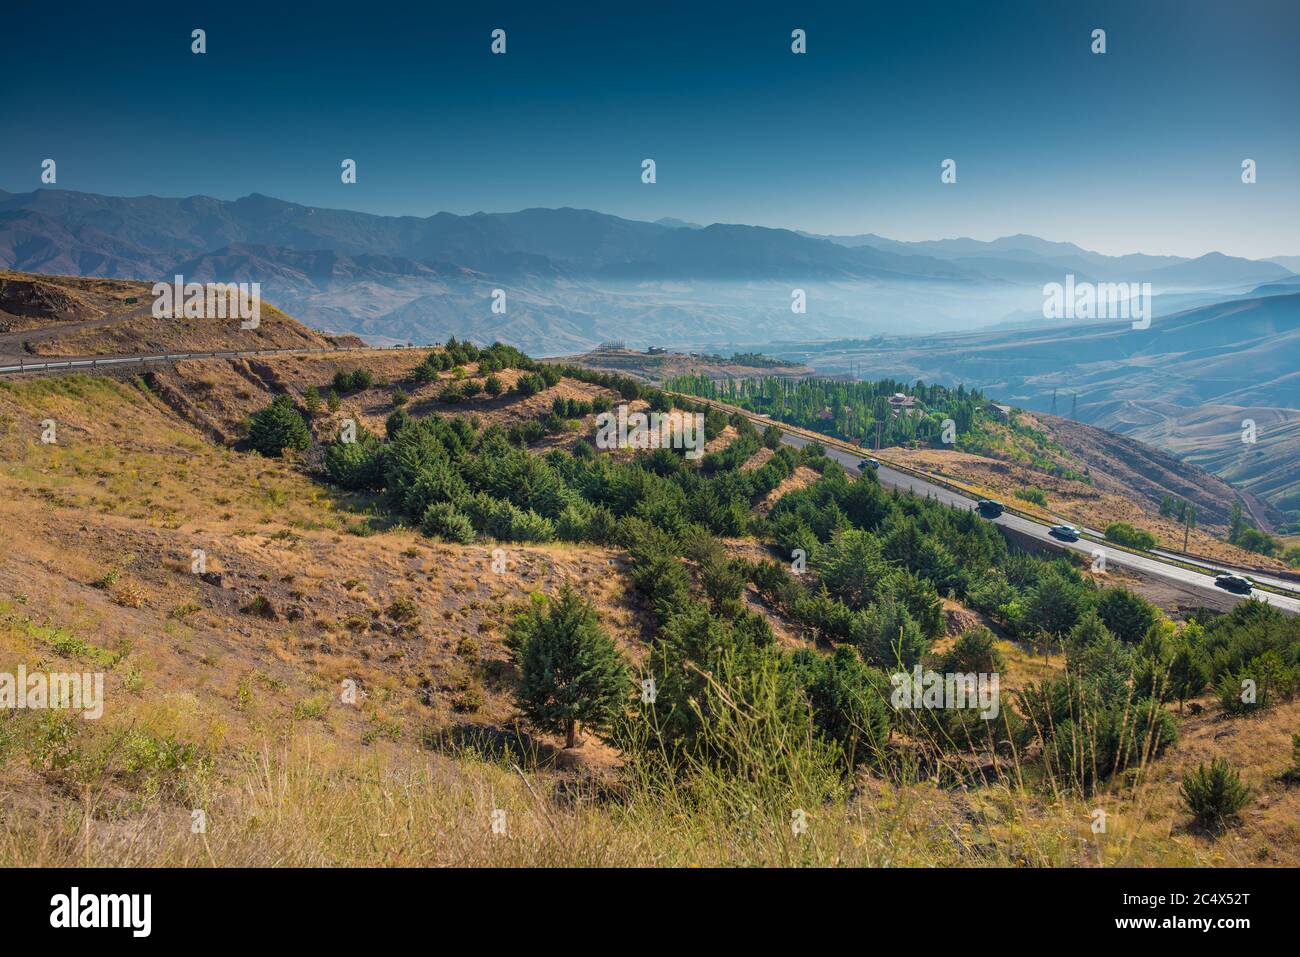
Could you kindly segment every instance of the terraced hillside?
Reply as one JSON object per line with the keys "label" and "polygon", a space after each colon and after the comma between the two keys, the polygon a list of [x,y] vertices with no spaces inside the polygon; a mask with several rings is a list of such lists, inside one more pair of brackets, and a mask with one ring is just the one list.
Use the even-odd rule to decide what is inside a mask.
{"label": "terraced hillside", "polygon": [[[0,382],[0,522],[10,533],[0,557],[0,671],[100,672],[105,678],[103,718],[29,708],[0,712],[0,862],[11,864],[986,864],[1295,864],[1300,791],[1286,783],[1298,705],[1283,683],[1256,705],[1238,707],[1231,693],[1237,675],[1256,673],[1262,648],[1293,669],[1300,621],[1248,604],[1229,614],[1173,617],[1074,563],[1021,554],[978,517],[883,489],[871,475],[851,477],[811,445],[798,451],[736,417],[705,413],[706,455],[693,461],[676,449],[603,449],[594,442],[597,410],[619,403],[664,412],[675,402],[629,379],[535,363],[511,349],[452,343],[436,350],[189,361],[134,374],[26,376]],[[573,748],[527,697],[539,674],[526,648],[569,620],[605,635],[631,676],[610,717],[584,711]],[[1194,828],[1177,795],[1182,773],[1213,757],[1227,758],[1253,789],[1236,825],[1216,834]],[[890,675],[917,666],[1003,676],[984,710],[890,707]],[[1098,761],[1075,762],[1058,694],[1110,731]],[[1202,682],[1150,685],[1183,648],[1207,669]],[[790,828],[791,809],[804,810],[816,840]],[[1123,715],[1142,714],[1153,735],[1138,737]],[[1109,815],[1105,834],[1091,828],[1098,805]],[[1051,708],[1054,731],[1034,719]]]}

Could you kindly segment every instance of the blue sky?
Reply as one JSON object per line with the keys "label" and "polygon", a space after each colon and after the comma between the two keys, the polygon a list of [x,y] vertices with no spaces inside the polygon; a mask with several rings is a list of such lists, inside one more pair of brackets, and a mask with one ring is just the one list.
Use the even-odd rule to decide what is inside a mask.
{"label": "blue sky", "polygon": [[[593,4],[550,12],[537,4],[255,4],[51,4],[12,0],[6,15],[5,141],[0,153],[0,186],[15,192],[37,188],[42,158],[58,160],[58,187],[117,195],[209,195],[230,199],[255,191],[308,204],[412,215],[569,205],[643,219],[665,216],[919,239],[1028,232],[1112,253],[1300,255],[1300,5],[1292,0],[1126,0],[1114,3],[972,0],[827,4]],[[358,161],[358,183],[342,185],[338,165],[345,156]],[[958,182],[942,186],[938,168],[945,157],[957,160]],[[490,30],[507,30],[507,55],[489,54]],[[657,161],[658,183],[642,185],[639,166],[646,156]],[[790,30],[807,30],[808,54],[790,53]],[[190,54],[190,31],[207,30],[208,53]],[[1257,160],[1259,183],[1240,183],[1241,160]],[[1106,28],[1108,53],[1090,53],[1090,32]]]}

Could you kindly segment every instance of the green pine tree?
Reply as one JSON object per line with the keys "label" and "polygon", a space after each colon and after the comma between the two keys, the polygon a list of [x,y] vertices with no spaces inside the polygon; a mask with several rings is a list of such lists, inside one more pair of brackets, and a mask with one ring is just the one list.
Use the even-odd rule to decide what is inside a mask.
{"label": "green pine tree", "polygon": [[275,398],[269,406],[251,417],[249,428],[249,441],[253,448],[267,456],[279,456],[285,448],[306,449],[310,443],[311,436],[306,424],[287,394],[281,394]]}
{"label": "green pine tree", "polygon": [[631,685],[625,662],[614,643],[601,629],[593,606],[566,586],[555,598],[535,597],[532,606],[518,617],[510,627],[508,641],[520,673],[516,702],[529,721],[542,730],[566,735],[566,748],[574,747],[579,723],[600,736],[609,731],[628,703]]}

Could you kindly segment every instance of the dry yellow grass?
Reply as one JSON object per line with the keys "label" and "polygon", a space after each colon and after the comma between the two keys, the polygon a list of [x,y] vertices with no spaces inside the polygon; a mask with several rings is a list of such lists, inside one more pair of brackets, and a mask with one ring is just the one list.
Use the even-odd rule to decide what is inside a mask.
{"label": "dry yellow grass", "polygon": [[[309,480],[294,463],[240,454],[208,442],[155,396],[130,382],[74,377],[0,386],[0,631],[0,667],[103,671],[108,705],[100,722],[33,711],[0,713],[0,865],[425,864],[499,865],[1008,865],[1299,863],[1297,791],[1276,783],[1300,709],[1295,703],[1258,718],[1217,721],[1217,707],[1181,719],[1185,738],[1134,784],[1118,783],[1094,800],[1060,799],[1010,775],[1000,784],[963,791],[863,775],[854,794],[806,808],[810,830],[799,836],[790,829],[793,796],[771,795],[749,812],[729,790],[687,791],[618,773],[617,757],[590,740],[579,754],[557,754],[552,738],[513,734],[503,622],[527,593],[572,584],[595,601],[604,623],[635,659],[644,646],[646,619],[627,586],[625,556],[589,546],[507,547],[508,572],[491,575],[489,546],[446,546],[368,518],[366,498],[337,494]],[[1188,832],[1176,798],[1179,771],[1213,754],[1229,757],[1258,790],[1239,827],[1214,841]],[[1009,689],[1061,666],[1005,642]],[[467,751],[473,741],[517,741],[513,755]],[[1111,816],[1107,834],[1092,834],[1090,813],[1099,801]],[[60,424],[57,446],[38,441],[46,417]],[[209,581],[191,570],[195,548],[204,549]],[[195,809],[207,814],[207,833],[190,831]],[[491,831],[495,810],[505,810],[506,834]],[[340,687],[355,681],[357,703],[343,702]]]}

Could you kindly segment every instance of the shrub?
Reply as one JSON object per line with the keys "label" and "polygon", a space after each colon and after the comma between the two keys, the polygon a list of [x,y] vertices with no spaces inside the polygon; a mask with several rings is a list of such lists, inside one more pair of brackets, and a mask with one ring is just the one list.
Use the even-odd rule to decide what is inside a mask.
{"label": "shrub", "polygon": [[1021,626],[1031,639],[1044,634],[1056,639],[1069,634],[1087,609],[1088,599],[1082,586],[1056,571],[1050,571],[1041,577],[1038,583],[1025,597]]}
{"label": "shrub", "polygon": [[391,401],[394,408],[400,408],[408,402],[410,396],[402,389],[397,387],[392,394]]}
{"label": "shrub", "polygon": [[1193,815],[1197,825],[1204,828],[1217,828],[1223,826],[1244,807],[1250,796],[1250,788],[1242,783],[1238,772],[1231,768],[1224,759],[1216,758],[1208,767],[1202,762],[1196,770],[1184,774],[1182,779],[1181,794],[1183,802]]}
{"label": "shrub", "polygon": [[1254,528],[1246,527],[1236,538],[1234,544],[1246,550],[1268,556],[1274,555],[1281,547],[1281,543],[1276,539],[1266,533]]}
{"label": "shrub", "polygon": [[288,395],[280,395],[275,398],[269,406],[251,417],[249,432],[249,439],[253,448],[266,456],[280,456],[285,448],[302,450],[307,448],[312,438],[304,420],[294,407]]}
{"label": "shrub", "polygon": [[566,735],[566,748],[575,746],[578,723],[604,737],[628,706],[632,687],[625,663],[614,642],[601,630],[594,607],[566,585],[554,599],[536,595],[530,608],[517,617],[510,627],[507,643],[513,653],[520,676],[516,697],[520,709],[537,728]]}
{"label": "shrub", "polygon": [[851,627],[853,640],[868,663],[887,670],[896,668],[909,669],[919,662],[928,647],[919,627],[903,605],[890,594],[886,594],[876,603],[855,615]]}
{"label": "shrub", "polygon": [[1294,733],[1291,740],[1292,746],[1292,764],[1289,768],[1285,770],[1281,776],[1282,781],[1288,784],[1293,784],[1300,783],[1300,733]]}
{"label": "shrub", "polygon": [[380,490],[384,483],[384,463],[385,459],[383,446],[370,434],[362,430],[355,442],[334,441],[325,447],[324,467],[331,481],[343,488],[351,490]]}
{"label": "shrub", "polygon": [[547,387],[545,379],[540,375],[534,373],[520,377],[517,382],[515,388],[519,393],[525,397],[529,397],[542,391]]}
{"label": "shrub", "polygon": [[503,392],[504,388],[502,381],[498,376],[493,374],[487,376],[484,385],[484,389],[487,394],[494,397],[499,395]]}
{"label": "shrub", "polygon": [[1231,714],[1241,714],[1257,710],[1264,710],[1276,704],[1280,699],[1288,700],[1294,695],[1298,669],[1288,666],[1276,650],[1269,650],[1253,658],[1243,665],[1234,673],[1228,669],[1223,672],[1216,690],[1224,711]]}
{"label": "shrub", "polygon": [[1004,666],[1004,660],[1001,653],[996,647],[994,634],[986,626],[978,625],[962,634],[948,653],[941,659],[940,670],[947,673],[991,673],[1000,672]]}
{"label": "shrub", "polygon": [[1107,701],[1088,679],[1078,679],[1068,674],[1017,693],[1019,709],[1026,717],[1022,745],[1036,739],[1042,743],[1045,766],[1059,785],[1086,793],[1098,782],[1134,767],[1143,767],[1178,739],[1173,717],[1153,699]]}
{"label": "shrub", "polygon": [[810,649],[800,649],[793,657],[793,664],[812,708],[814,724],[824,737],[839,744],[850,767],[864,762],[878,763],[888,739],[890,730],[890,713],[887,703],[888,678],[868,667],[850,647],[841,644],[832,655],[827,656]]}
{"label": "shrub", "polygon": [[357,368],[350,373],[342,370],[337,370],[332,381],[335,392],[344,393],[355,391],[360,391],[370,388],[373,383],[372,373],[363,368]]}
{"label": "shrub", "polygon": [[1107,526],[1105,533],[1106,540],[1132,548],[1143,550],[1150,550],[1156,546],[1157,541],[1154,535],[1147,531],[1138,529],[1129,523],[1121,522],[1114,522]]}
{"label": "shrub", "polygon": [[555,528],[551,520],[540,515],[532,510],[521,510],[516,508],[512,510],[511,514],[508,538],[516,542],[545,542],[552,541],[555,537]]}
{"label": "shrub", "polygon": [[419,618],[419,608],[415,600],[408,596],[403,596],[393,600],[386,610],[387,615],[395,621],[405,623],[417,622]]}
{"label": "shrub", "polygon": [[427,536],[440,538],[445,541],[461,544],[468,544],[474,541],[475,531],[470,519],[450,502],[439,502],[429,506],[425,512],[421,524],[421,530]]}
{"label": "shrub", "polygon": [[1122,642],[1132,644],[1139,643],[1158,619],[1158,609],[1136,593],[1123,588],[1107,588],[1100,593],[1096,608],[1097,615],[1111,633]]}
{"label": "shrub", "polygon": [[1042,488],[1032,485],[1014,492],[1015,497],[1038,505],[1043,507],[1047,507],[1047,500],[1046,493]]}
{"label": "shrub", "polygon": [[385,421],[385,432],[388,439],[394,438],[398,433],[413,420],[406,410],[402,408],[398,408],[387,417]]}

